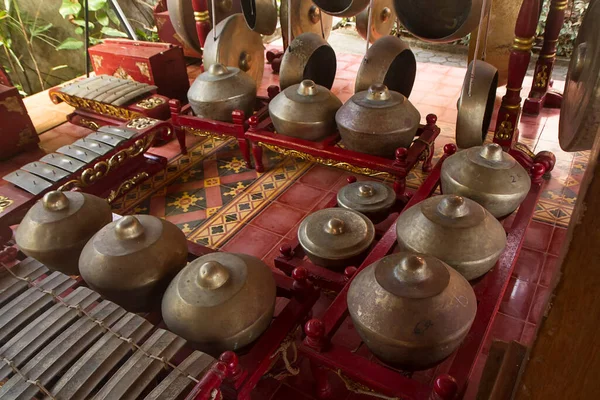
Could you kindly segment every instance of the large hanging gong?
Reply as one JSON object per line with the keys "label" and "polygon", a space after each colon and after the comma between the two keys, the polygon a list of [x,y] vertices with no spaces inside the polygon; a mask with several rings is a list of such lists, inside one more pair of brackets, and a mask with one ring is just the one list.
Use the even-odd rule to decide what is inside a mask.
{"label": "large hanging gong", "polygon": [[216,63],[239,68],[251,76],[256,81],[257,86],[261,85],[264,67],[264,48],[261,35],[249,29],[242,14],[234,14],[217,24],[215,30],[211,30],[206,39],[204,50],[203,61],[205,66],[209,66]]}
{"label": "large hanging gong", "polygon": [[375,42],[368,50],[357,73],[355,84],[355,93],[366,90],[373,84],[383,83],[389,89],[400,93],[408,98],[412,90],[415,79],[417,66],[415,57],[409,46],[403,41],[397,37],[393,36],[384,36]]}
{"label": "large hanging gong", "polygon": [[281,90],[307,79],[311,80],[317,84],[325,87],[331,89],[335,77],[337,64],[335,52],[327,42],[321,35],[313,33],[303,33],[294,39],[287,48],[282,59],[279,75]]}
{"label": "large hanging gong", "polygon": [[368,36],[370,43],[374,43],[378,39],[391,33],[395,20],[395,15],[393,9],[393,0],[376,0],[374,3],[373,11],[371,15],[371,31],[369,35],[367,35],[370,7],[368,7],[360,13],[356,15],[356,28],[361,37],[366,40]]}
{"label": "large hanging gong", "polygon": [[288,38],[288,1],[291,1],[291,17],[292,39],[306,32],[311,32],[321,35],[321,26],[322,24],[324,38],[327,40],[332,29],[332,16],[321,12],[320,8],[315,5],[311,0],[282,0],[280,7],[280,22],[282,35],[285,43],[289,43]]}
{"label": "large hanging gong", "polygon": [[[200,53],[202,52],[196,28],[196,22],[194,16],[194,11],[191,0],[167,0],[167,7],[169,16],[176,34],[183,44]],[[217,23],[229,16],[242,10],[238,1],[234,2],[231,0],[217,0],[215,3],[215,15]],[[208,12],[212,14],[212,0],[207,0]]]}
{"label": "large hanging gong", "polygon": [[568,71],[562,102],[559,123],[559,142],[562,149],[566,151],[579,151],[591,149],[600,125],[600,103],[599,99],[600,93],[600,31],[597,24],[600,19],[600,5],[599,1],[593,1],[589,5],[578,34]]}
{"label": "large hanging gong", "polygon": [[[463,149],[475,146],[481,146],[485,140],[491,120],[495,102],[498,83],[498,70],[490,64],[484,61],[478,60],[474,60],[468,66],[465,76],[460,97],[457,104],[458,111],[456,129],[456,142],[458,147]],[[475,74],[471,83],[473,68]]]}
{"label": "large hanging gong", "polygon": [[483,0],[394,0],[395,11],[401,24],[412,34],[425,41],[438,42],[449,42],[460,39],[474,30],[479,25]]}
{"label": "large hanging gong", "polygon": [[277,9],[273,0],[241,0],[241,4],[243,13],[249,28],[254,31],[264,35],[270,35],[274,33],[277,23]]}
{"label": "large hanging gong", "polygon": [[321,8],[322,11],[328,14],[334,15],[338,17],[350,17],[354,16],[359,13],[366,8],[369,4],[369,0],[312,0],[316,5]]}

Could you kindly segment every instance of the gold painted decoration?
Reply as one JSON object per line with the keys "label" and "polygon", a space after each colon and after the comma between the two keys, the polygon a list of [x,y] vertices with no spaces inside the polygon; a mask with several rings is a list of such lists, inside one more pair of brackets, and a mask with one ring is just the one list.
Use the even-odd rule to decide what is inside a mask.
{"label": "gold painted decoration", "polygon": [[78,123],[90,129],[95,130],[99,129],[100,126],[94,121],[83,118],[81,118]]}
{"label": "gold painted decoration", "polygon": [[145,99],[137,103],[136,106],[149,110],[149,109],[153,109],[165,103],[165,99],[158,97],[152,97]]}
{"label": "gold painted decoration", "polygon": [[119,67],[113,74],[114,77],[121,79],[134,80],[122,67]]}
{"label": "gold painted decoration", "polygon": [[24,129],[19,133],[19,140],[17,146],[17,147],[21,147],[32,143],[35,143],[37,138],[37,134],[29,127],[28,127]]}
{"label": "gold painted decoration", "polygon": [[128,128],[139,130],[143,130],[148,128],[158,123],[160,121],[155,119],[147,117],[138,117],[133,119],[125,126]]}
{"label": "gold painted decoration", "polygon": [[122,182],[120,186],[116,190],[112,190],[106,200],[111,205],[113,201],[125,193],[129,191],[140,183],[147,179],[150,175],[146,172],[142,172],[137,174],[131,178]]}
{"label": "gold painted decoration", "polygon": [[109,116],[125,120],[130,120],[140,116],[141,114],[128,109],[103,103],[93,100],[85,99],[59,92],[52,92],[50,95],[54,103],[58,103],[60,99],[74,108],[84,108],[100,114]]}
{"label": "gold painted decoration", "polygon": [[511,138],[513,134],[514,130],[514,128],[512,124],[509,120],[510,116],[507,113],[504,119],[495,135],[496,135],[498,139],[506,140]]}
{"label": "gold painted decoration", "polygon": [[149,79],[151,79],[151,77],[148,64],[144,62],[136,62],[136,65],[140,71],[141,74],[145,77]]}
{"label": "gold painted decoration", "polygon": [[103,56],[99,55],[92,55],[91,57],[96,69],[97,69],[101,68],[103,60]]}
{"label": "gold painted decoration", "polygon": [[24,115],[25,111],[24,107],[21,106],[21,102],[19,100],[16,96],[12,96],[10,97],[9,97],[4,100],[0,101],[0,106],[4,106],[8,112],[15,112],[21,114],[19,115]]}
{"label": "gold painted decoration", "polygon": [[5,196],[0,196],[0,213],[3,212],[15,202],[11,199]]}

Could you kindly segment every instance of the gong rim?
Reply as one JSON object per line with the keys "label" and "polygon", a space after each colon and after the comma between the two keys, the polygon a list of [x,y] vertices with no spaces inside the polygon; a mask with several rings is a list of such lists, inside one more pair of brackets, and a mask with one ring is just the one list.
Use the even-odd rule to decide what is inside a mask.
{"label": "gong rim", "polygon": [[396,15],[403,27],[413,35],[424,41],[439,43],[446,43],[460,39],[476,29],[479,24],[483,0],[456,0],[452,2],[445,0],[394,0],[394,7]]}
{"label": "gong rim", "polygon": [[249,29],[243,14],[239,13],[226,18],[215,26],[216,40],[212,29],[208,34],[204,48],[204,56],[203,60],[205,67],[218,63],[227,66],[232,66],[240,69],[248,74],[255,80],[257,87],[261,84],[264,71],[264,47],[261,35]]}
{"label": "gong rim", "polygon": [[[487,135],[493,113],[498,83],[498,70],[490,64],[481,60],[475,60],[469,63],[465,76],[460,96],[457,103],[456,143],[459,148],[463,149],[482,145]],[[471,96],[468,96],[470,77],[475,64],[475,75],[471,89]]]}
{"label": "gong rim", "polygon": [[194,11],[191,0],[167,0],[167,4],[168,14],[174,29],[182,44],[200,53],[202,52],[201,47],[196,28],[196,22],[194,18]]}
{"label": "gong rim", "polygon": [[594,141],[600,125],[600,101],[598,101],[600,94],[599,78],[600,74],[600,52],[599,45],[600,35],[598,29],[594,26],[600,17],[600,6],[598,2],[594,2],[589,5],[578,34],[574,47],[574,51],[569,66],[561,106],[559,121],[559,144],[562,149],[569,152],[589,150],[593,147]]}
{"label": "gong rim", "polygon": [[[374,3],[371,27],[370,41],[371,45],[373,43],[382,37],[391,34],[395,20],[395,14],[393,0],[380,0]],[[362,38],[366,40],[367,39],[369,6],[367,8],[356,15],[356,27],[357,31]]]}
{"label": "gong rim", "polygon": [[408,98],[413,88],[416,75],[417,64],[416,59],[408,44],[399,38],[394,36],[384,36],[375,42],[368,50],[358,70],[355,82],[355,93],[366,90],[373,84],[382,83],[387,86],[389,90],[399,92]]}
{"label": "gong rim", "polygon": [[249,28],[253,31],[263,35],[271,35],[275,32],[277,23],[277,9],[274,2],[271,0],[240,0],[243,15]]}
{"label": "gong rim", "polygon": [[[334,18],[330,15],[320,11],[320,8],[313,3],[312,0],[291,0],[292,16],[292,34],[293,38],[297,38],[300,34],[310,32],[321,35],[321,27],[320,18],[323,22],[323,29],[324,39],[327,40],[331,32]],[[284,42],[288,42],[288,13],[287,0],[282,0],[280,8],[280,17],[281,31]]]}
{"label": "gong rim", "polygon": [[314,33],[303,33],[294,39],[287,48],[282,58],[279,75],[281,90],[307,79],[311,80],[317,84],[325,87],[330,90],[335,79],[337,67],[337,62],[335,53],[332,47],[321,36]]}
{"label": "gong rim", "polygon": [[318,6],[325,13],[339,17],[352,17],[364,10],[369,4],[370,0],[313,0],[314,4]]}

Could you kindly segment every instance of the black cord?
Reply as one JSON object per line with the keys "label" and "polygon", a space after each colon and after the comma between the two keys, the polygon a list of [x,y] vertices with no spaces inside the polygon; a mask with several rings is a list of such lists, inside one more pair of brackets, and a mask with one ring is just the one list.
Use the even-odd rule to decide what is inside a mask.
{"label": "black cord", "polygon": [[85,39],[84,43],[85,55],[85,65],[86,77],[89,77],[89,70],[90,72],[89,66],[90,62],[89,57],[89,26],[88,28],[89,22],[89,13],[88,0],[84,0],[84,16],[85,22],[84,31]]}

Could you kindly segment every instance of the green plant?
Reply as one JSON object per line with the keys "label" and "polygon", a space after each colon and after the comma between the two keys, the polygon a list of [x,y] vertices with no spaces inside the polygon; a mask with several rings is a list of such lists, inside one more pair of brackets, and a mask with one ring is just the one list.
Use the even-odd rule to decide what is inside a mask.
{"label": "green plant", "polygon": [[[581,25],[585,11],[589,3],[589,0],[570,0],[569,5],[565,13],[565,20],[560,32],[557,44],[557,56],[571,57],[573,46],[578,34],[580,25]],[[544,35],[543,34],[550,6],[550,0],[546,0],[543,5],[542,10],[537,29],[538,36]]]}
{"label": "green plant", "polygon": [[[103,37],[120,37],[125,38],[128,36],[118,29],[120,26],[120,21],[116,13],[110,7],[108,0],[88,0],[89,16],[88,26],[89,32],[89,40],[92,45],[100,43]],[[74,32],[78,37],[69,37],[56,47],[57,50],[78,50],[83,48],[85,39],[84,34],[85,20],[83,6],[84,0],[63,0],[59,11],[60,14],[75,26]]]}

